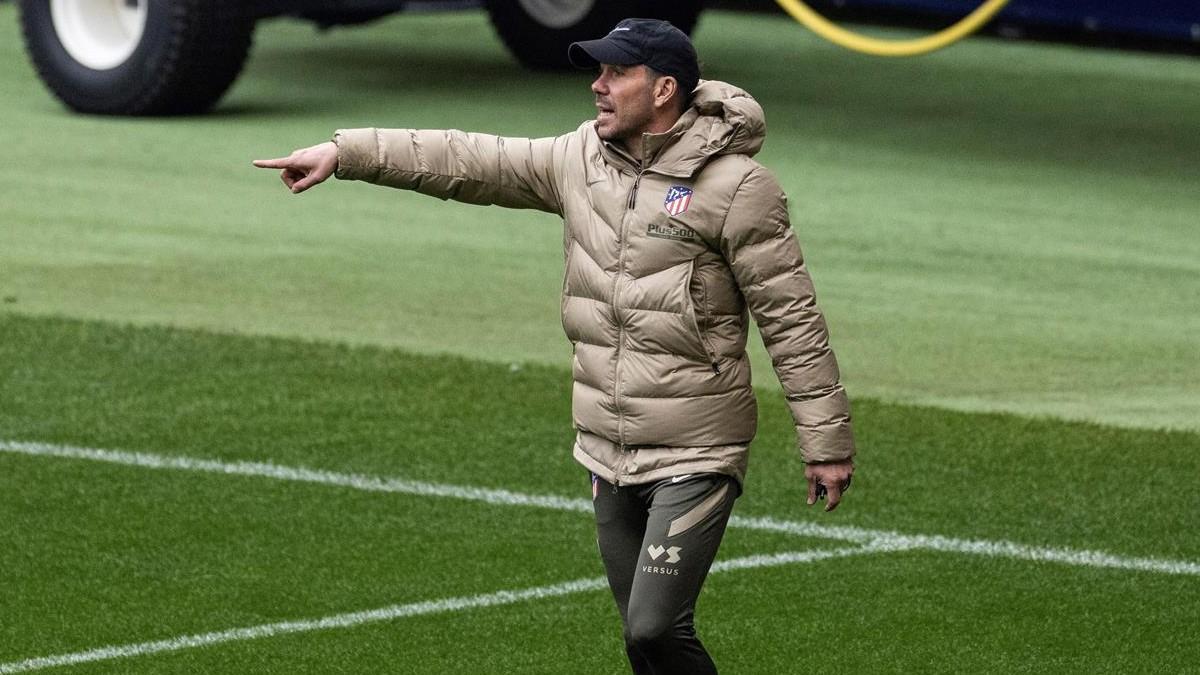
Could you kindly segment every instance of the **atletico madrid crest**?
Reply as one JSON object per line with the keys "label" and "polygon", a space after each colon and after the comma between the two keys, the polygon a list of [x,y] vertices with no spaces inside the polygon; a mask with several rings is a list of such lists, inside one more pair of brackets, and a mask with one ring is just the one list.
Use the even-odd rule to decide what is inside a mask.
{"label": "atletico madrid crest", "polygon": [[693,190],[689,188],[681,186],[671,186],[667,191],[664,204],[667,212],[673,216],[678,216],[686,212],[692,199],[693,194]]}

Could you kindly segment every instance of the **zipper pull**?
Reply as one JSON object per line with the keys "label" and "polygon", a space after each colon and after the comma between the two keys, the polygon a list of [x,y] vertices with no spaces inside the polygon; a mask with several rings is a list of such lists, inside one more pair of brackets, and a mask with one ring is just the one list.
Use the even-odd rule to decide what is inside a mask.
{"label": "zipper pull", "polygon": [[627,209],[633,209],[635,205],[640,181],[642,175],[639,171],[635,178],[635,181],[628,200],[627,205]]}

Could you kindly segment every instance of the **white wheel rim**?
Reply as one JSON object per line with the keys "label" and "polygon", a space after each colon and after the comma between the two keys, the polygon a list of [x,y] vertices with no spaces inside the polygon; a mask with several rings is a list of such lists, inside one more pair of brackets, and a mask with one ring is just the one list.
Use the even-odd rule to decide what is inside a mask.
{"label": "white wheel rim", "polygon": [[148,0],[50,0],[52,22],[60,42],[71,57],[82,65],[95,70],[108,70],[121,65],[133,54],[141,40],[146,25]]}
{"label": "white wheel rim", "polygon": [[587,15],[595,4],[596,0],[518,0],[518,4],[537,22],[548,28],[555,29],[563,29],[578,23]]}

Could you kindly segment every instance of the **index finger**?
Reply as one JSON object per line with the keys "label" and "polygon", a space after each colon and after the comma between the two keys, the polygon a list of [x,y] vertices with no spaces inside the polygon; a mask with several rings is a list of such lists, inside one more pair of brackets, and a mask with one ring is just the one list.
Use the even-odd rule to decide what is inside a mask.
{"label": "index finger", "polygon": [[252,161],[253,166],[260,168],[287,168],[289,165],[289,161],[290,157],[282,157],[284,158],[266,159],[257,159]]}

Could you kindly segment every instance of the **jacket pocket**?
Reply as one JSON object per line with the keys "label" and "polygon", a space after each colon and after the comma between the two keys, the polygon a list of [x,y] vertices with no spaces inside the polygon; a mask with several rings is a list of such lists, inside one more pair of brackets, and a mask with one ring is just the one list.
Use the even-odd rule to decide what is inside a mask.
{"label": "jacket pocket", "polygon": [[565,252],[562,288],[562,301],[565,307],[565,298],[567,297],[568,283],[571,271],[571,261],[577,244],[574,238],[568,239],[567,247]]}
{"label": "jacket pocket", "polygon": [[575,341],[572,331],[568,325],[567,314],[568,288],[571,271],[571,263],[572,257],[578,244],[572,237],[568,241],[564,261],[564,267],[562,287],[560,298],[560,322],[566,336],[574,347]]}
{"label": "jacket pocket", "polygon": [[[721,373],[716,353],[707,335],[701,330],[695,301],[692,297],[691,292],[692,281],[695,277],[696,260],[694,259],[689,269],[686,282],[685,295],[688,300],[688,316],[702,350],[708,363],[716,374]],[[706,296],[703,279],[698,279],[702,292],[701,304],[704,305],[704,314],[707,325],[708,319]]]}

